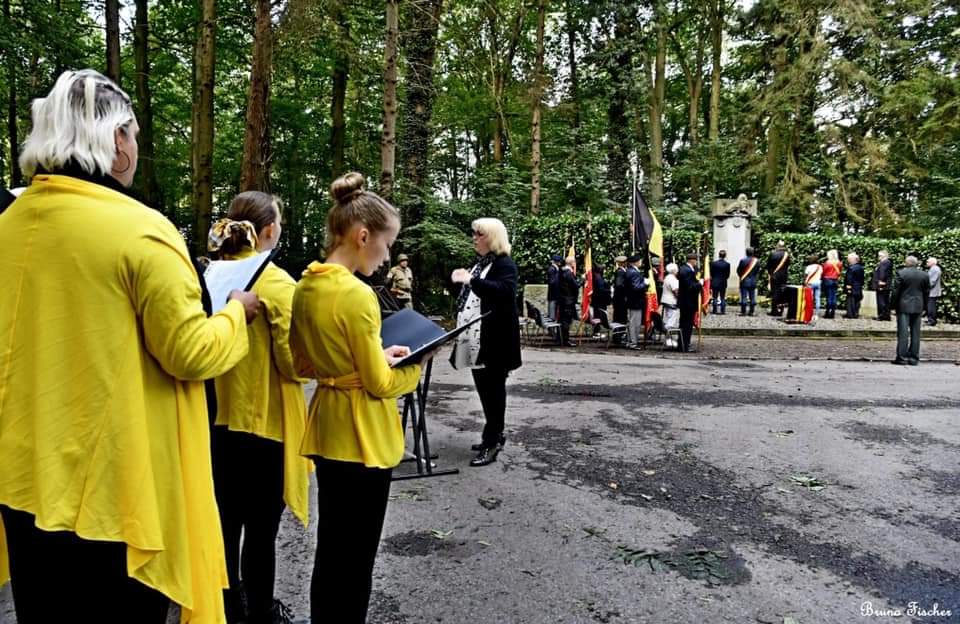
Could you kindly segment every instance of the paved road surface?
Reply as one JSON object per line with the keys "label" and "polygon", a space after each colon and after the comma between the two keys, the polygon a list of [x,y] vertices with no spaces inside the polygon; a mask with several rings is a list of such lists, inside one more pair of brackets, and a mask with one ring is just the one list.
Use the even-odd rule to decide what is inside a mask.
{"label": "paved road surface", "polygon": [[[802,624],[889,621],[888,617],[860,617],[861,609],[906,611],[910,602],[942,614],[896,621],[960,622],[960,368],[949,362],[902,368],[879,362],[660,358],[651,353],[579,353],[526,349],[524,367],[509,381],[508,444],[497,463],[480,470],[466,467],[483,418],[468,375],[438,361],[430,402],[432,439],[442,467],[461,466],[460,475],[395,483],[376,572],[370,622],[397,623],[490,621],[541,624],[561,622],[783,622],[787,616]],[[281,531],[278,594],[305,619],[315,532],[297,527],[288,517]],[[8,589],[0,591],[0,622],[13,622]]]}

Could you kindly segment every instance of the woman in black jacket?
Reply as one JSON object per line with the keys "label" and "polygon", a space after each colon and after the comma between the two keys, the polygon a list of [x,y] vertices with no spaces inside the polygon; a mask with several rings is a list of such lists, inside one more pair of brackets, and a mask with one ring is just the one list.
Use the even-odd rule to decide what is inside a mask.
{"label": "woman in black jacket", "polygon": [[470,462],[470,466],[483,466],[493,463],[505,443],[504,431],[506,400],[506,379],[509,373],[521,366],[520,333],[516,302],[518,274],[517,266],[509,255],[511,248],[506,228],[499,219],[483,218],[472,222],[474,248],[479,257],[472,269],[456,269],[451,276],[452,281],[463,285],[457,303],[459,327],[482,314],[489,314],[458,336],[450,361],[456,369],[471,368],[486,420],[481,443],[473,447],[479,454]]}

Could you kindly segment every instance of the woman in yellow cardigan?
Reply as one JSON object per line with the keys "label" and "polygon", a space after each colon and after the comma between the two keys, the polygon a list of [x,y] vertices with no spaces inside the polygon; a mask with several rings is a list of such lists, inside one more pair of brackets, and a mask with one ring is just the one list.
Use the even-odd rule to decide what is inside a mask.
{"label": "woman in yellow cardigan", "polygon": [[48,96],[33,103],[33,128],[25,143],[20,162],[32,184],[0,217],[0,292],[7,298],[0,311],[0,585],[12,576],[14,603],[19,623],[74,622],[81,615],[106,623],[163,624],[170,599],[182,606],[182,622],[217,624],[224,622],[222,592],[227,580],[210,463],[208,418],[202,380],[227,372],[247,354],[247,321],[258,311],[257,296],[235,291],[222,311],[208,318],[202,308],[199,281],[180,233],[166,218],[126,195],[137,165],[137,125],[129,97],[107,78],[92,70],[62,73]]}
{"label": "woman in yellow cardigan", "polygon": [[[286,621],[286,607],[273,597],[275,574],[275,544],[282,512],[286,504],[301,522],[307,525],[310,462],[299,454],[306,416],[303,388],[294,368],[289,341],[292,302],[296,283],[284,270],[270,262],[251,289],[260,299],[264,313],[248,326],[249,353],[235,368],[216,379],[217,417],[212,437],[214,481],[224,535],[227,567],[231,587],[224,596],[228,624],[245,621],[249,624],[269,624]],[[226,218],[214,224],[209,237],[208,249],[226,259],[243,259],[275,248],[281,236],[281,204],[277,198],[257,190],[238,194],[231,202]],[[242,578],[246,602],[241,598],[240,583]]]}
{"label": "woman in yellow cardigan", "polygon": [[311,588],[311,615],[313,623],[361,624],[365,621],[371,586],[371,578],[388,499],[392,470],[402,459],[404,439],[396,398],[415,390],[420,376],[420,365],[390,368],[410,350],[401,346],[383,347],[380,337],[381,321],[377,297],[370,287],[354,276],[355,271],[369,276],[386,261],[400,227],[399,212],[376,194],[364,190],[362,175],[351,172],[336,180],[330,189],[335,202],[327,217],[327,262],[312,262],[304,273],[294,296],[291,342],[299,367],[317,378],[318,385],[310,406],[301,454],[313,458],[317,471],[318,493],[318,543]]}

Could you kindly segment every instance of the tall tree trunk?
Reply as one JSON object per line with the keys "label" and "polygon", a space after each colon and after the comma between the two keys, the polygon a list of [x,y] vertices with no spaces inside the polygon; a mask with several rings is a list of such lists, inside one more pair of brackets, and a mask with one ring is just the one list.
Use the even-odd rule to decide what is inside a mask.
{"label": "tall tree trunk", "polygon": [[566,13],[568,45],[568,62],[570,70],[570,93],[574,115],[573,123],[574,137],[574,147],[576,151],[579,147],[580,141],[581,115],[579,96],[579,82],[578,67],[576,55],[576,30],[577,26],[575,16],[573,12],[573,4],[572,0],[568,0]]}
{"label": "tall tree trunk", "polygon": [[271,18],[271,0],[256,0],[256,18],[251,65],[251,74],[246,115],[246,125],[240,181],[240,191],[256,190],[270,192],[270,126],[269,103],[272,67],[273,37]]}
{"label": "tall tree trunk", "polygon": [[531,214],[538,214],[540,210],[541,181],[541,116],[542,100],[545,78],[543,74],[544,64],[544,37],[546,6],[548,0],[538,0],[538,10],[535,69],[534,73],[534,99],[531,131],[532,135],[531,164],[532,171],[531,190]]}
{"label": "tall tree trunk", "polygon": [[118,85],[120,85],[121,70],[120,69],[120,35],[119,12],[119,0],[105,0],[105,7],[106,39],[106,75]]}
{"label": "tall tree trunk", "polygon": [[404,133],[400,148],[403,173],[408,183],[410,195],[405,205],[404,227],[415,226],[423,220],[425,209],[425,198],[430,192],[427,168],[430,143],[430,123],[434,100],[433,76],[437,37],[442,5],[442,0],[419,0],[417,8],[411,7],[410,14],[404,17],[409,20],[404,33],[403,47],[408,66],[412,69],[406,85],[406,101],[403,109],[404,119]]}
{"label": "tall tree trunk", "polygon": [[194,61],[194,86],[192,140],[193,151],[192,202],[195,216],[192,246],[195,256],[203,255],[206,251],[207,234],[210,227],[212,212],[213,145],[214,141],[214,94],[216,15],[216,0],[201,0]]}
{"label": "tall tree trunk", "polygon": [[[8,82],[8,112],[7,122],[10,151],[10,187],[20,187],[23,183],[19,162],[18,114],[17,97],[17,84],[19,60],[19,56],[15,48],[11,46],[5,51]],[[7,28],[14,29],[10,5],[10,0],[3,0],[3,12]]]}
{"label": "tall tree trunk", "polygon": [[719,124],[721,85],[721,62],[725,8],[725,0],[711,0],[711,9],[710,13],[712,65],[711,76],[711,89],[709,123],[709,141],[714,142],[719,141]]}
{"label": "tall tree trunk", "polygon": [[336,55],[334,60],[331,111],[332,122],[331,137],[332,161],[331,165],[333,178],[340,177],[345,171],[345,149],[346,127],[344,110],[345,106],[349,67],[349,55],[347,50],[350,34],[349,23],[344,12],[344,8],[341,0],[336,0],[333,4],[333,19],[337,26],[339,42],[335,47]]}
{"label": "tall tree trunk", "polygon": [[664,104],[665,78],[666,34],[663,22],[665,17],[662,11],[656,10],[655,15],[656,44],[655,61],[653,70],[651,95],[649,101],[650,161],[650,197],[653,205],[659,208],[663,199],[663,134],[662,119]]}
{"label": "tall tree trunk", "polygon": [[630,187],[628,180],[629,158],[631,149],[630,130],[627,115],[632,59],[632,41],[635,34],[635,22],[632,10],[626,5],[616,6],[614,37],[611,44],[615,58],[609,64],[609,73],[612,92],[608,100],[607,117],[608,124],[607,167],[607,178],[608,196],[612,201],[623,204],[629,201]]}
{"label": "tall tree trunk", "polygon": [[139,158],[138,173],[140,177],[142,197],[145,203],[151,207],[163,210],[162,196],[156,177],[152,99],[149,83],[150,72],[149,53],[149,29],[147,0],[136,0],[136,9],[134,39],[134,48],[136,71],[137,116],[140,129],[138,138],[139,148]]}
{"label": "tall tree trunk", "polygon": [[[766,168],[764,182],[764,193],[769,196],[775,193],[779,178],[779,167],[781,158],[782,146],[783,114],[778,107],[772,114],[768,129],[767,140]],[[783,74],[786,69],[787,59],[786,41],[780,41],[775,52],[774,61],[774,76],[772,89],[780,89],[783,78]]]}
{"label": "tall tree trunk", "polygon": [[510,23],[511,31],[507,33],[506,50],[502,48],[499,27],[500,15],[493,3],[487,3],[486,15],[489,32],[489,60],[491,67],[491,86],[495,109],[495,128],[493,138],[493,160],[498,163],[502,163],[505,153],[508,134],[504,101],[506,87],[511,78],[513,62],[520,38],[527,9],[526,3],[519,3],[516,13]]}
{"label": "tall tree trunk", "polygon": [[381,142],[381,162],[380,195],[389,201],[392,199],[395,173],[396,147],[396,125],[398,110],[397,94],[398,66],[399,12],[398,0],[386,0],[386,29],[384,59],[383,132]]}

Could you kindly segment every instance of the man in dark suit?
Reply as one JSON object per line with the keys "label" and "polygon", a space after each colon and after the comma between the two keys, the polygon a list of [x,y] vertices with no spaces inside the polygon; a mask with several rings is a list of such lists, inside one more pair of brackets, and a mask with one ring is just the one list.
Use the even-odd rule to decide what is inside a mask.
{"label": "man in dark suit", "polygon": [[691,345],[692,332],[695,316],[701,303],[702,289],[701,282],[697,279],[698,257],[696,253],[688,253],[687,258],[687,263],[680,268],[678,274],[679,287],[678,298],[678,305],[680,312],[681,350],[689,352],[695,351]]}
{"label": "man in dark suit", "polygon": [[878,263],[874,270],[871,282],[871,288],[876,292],[877,312],[877,316],[874,320],[885,321],[890,321],[890,291],[893,276],[892,261],[890,260],[886,251],[880,251],[878,254]]}
{"label": "man in dark suit", "polygon": [[626,304],[628,321],[627,326],[627,347],[637,347],[644,336],[644,319],[645,313],[647,284],[643,274],[640,269],[642,256],[637,253],[627,258],[627,267],[624,279],[625,300]]}
{"label": "man in dark suit", "polygon": [[919,352],[922,316],[929,296],[929,280],[927,274],[918,268],[919,262],[915,256],[907,256],[904,268],[898,271],[896,280],[891,295],[891,303],[897,317],[897,354],[892,363],[900,365],[906,364],[915,365],[919,362]]}
{"label": "man in dark suit", "polygon": [[846,296],[847,313],[843,315],[843,318],[855,319],[859,317],[860,306],[863,295],[863,289],[865,281],[865,272],[859,257],[856,253],[850,253],[847,257],[848,266],[846,270],[844,280]]}
{"label": "man in dark suit", "polygon": [[767,262],[768,282],[771,299],[771,309],[769,315],[774,316],[781,316],[783,312],[788,275],[788,269],[791,258],[785,247],[785,242],[781,240],[777,244],[775,249],[770,255]]}
{"label": "man in dark suit", "polygon": [[726,259],[726,250],[720,250],[718,254],[720,258],[710,263],[711,281],[711,292],[712,310],[714,314],[725,314],[726,302],[726,291],[730,273],[730,265]]}
{"label": "man in dark suit", "polygon": [[760,269],[759,259],[755,257],[753,247],[748,247],[745,251],[745,257],[741,259],[738,264],[737,271],[740,282],[740,298],[741,316],[753,316],[756,304],[756,295],[757,279]]}
{"label": "man in dark suit", "polygon": [[613,322],[626,325],[628,320],[627,304],[626,303],[627,289],[625,280],[626,274],[626,268],[627,256],[620,255],[615,258],[616,267],[614,276],[612,302],[613,306]]}
{"label": "man in dark suit", "polygon": [[558,312],[560,327],[561,345],[566,346],[575,346],[570,339],[570,325],[577,317],[577,303],[580,287],[580,283],[574,271],[575,259],[571,255],[566,261],[559,274],[558,299]]}
{"label": "man in dark suit", "polygon": [[560,255],[555,254],[551,256],[551,261],[547,268],[546,272],[547,284],[548,288],[547,293],[547,316],[553,320],[558,320],[558,315],[557,311],[559,296],[559,282],[561,267],[563,259]]}

